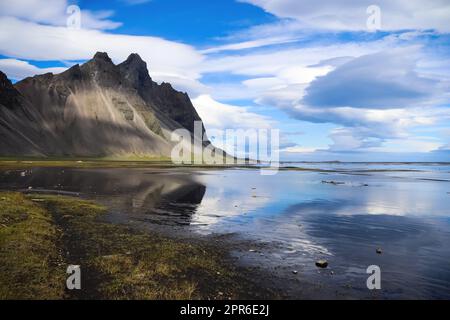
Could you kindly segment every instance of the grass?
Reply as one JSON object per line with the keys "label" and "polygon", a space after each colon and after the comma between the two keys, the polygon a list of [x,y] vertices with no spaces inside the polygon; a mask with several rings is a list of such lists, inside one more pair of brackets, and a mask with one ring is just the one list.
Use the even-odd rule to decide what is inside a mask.
{"label": "grass", "polygon": [[188,168],[211,169],[236,168],[257,168],[249,165],[239,165],[217,164],[213,165],[205,164],[182,164],[178,165],[173,163],[170,159],[164,158],[129,158],[125,160],[110,159],[106,158],[102,159],[84,159],[62,158],[64,159],[50,158],[46,159],[40,158],[25,158],[21,159],[7,158],[0,158],[0,169],[10,170],[13,169],[23,169],[41,167],[54,167],[77,168]]}
{"label": "grass", "polygon": [[0,193],[0,299],[32,299],[38,297],[49,299],[61,298],[64,293],[64,268],[60,268],[62,257],[56,245],[60,232],[53,223],[51,215],[44,209],[17,193]]}
{"label": "grass", "polygon": [[[222,252],[206,244],[182,241],[155,234],[137,233],[127,227],[100,221],[107,209],[95,203],[71,197],[47,195],[33,195],[25,196],[19,193],[2,192],[0,196],[0,298],[6,299],[189,299],[242,298],[241,292],[248,292],[246,285],[237,272],[222,259]],[[66,269],[69,264],[80,265],[81,270],[82,290],[65,290]]]}

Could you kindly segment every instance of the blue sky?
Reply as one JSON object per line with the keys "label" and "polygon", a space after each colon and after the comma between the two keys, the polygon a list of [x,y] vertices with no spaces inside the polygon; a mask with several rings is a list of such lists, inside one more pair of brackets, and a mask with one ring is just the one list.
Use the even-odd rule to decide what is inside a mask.
{"label": "blue sky", "polygon": [[[158,82],[171,82],[175,88],[188,92],[208,131],[232,128],[280,128],[282,158],[286,160],[425,161],[450,161],[450,4],[444,0],[419,1],[415,0],[378,0],[379,25],[367,24],[374,13],[368,9],[373,1],[253,0],[192,0],[117,0],[113,1],[21,0],[12,2],[0,1],[0,68],[14,81],[43,72],[59,72],[76,63],[86,61],[97,51],[107,51],[115,62],[122,62],[130,52],[138,52],[148,63],[150,75]],[[73,4],[81,8],[81,29],[67,29],[67,7]]]}

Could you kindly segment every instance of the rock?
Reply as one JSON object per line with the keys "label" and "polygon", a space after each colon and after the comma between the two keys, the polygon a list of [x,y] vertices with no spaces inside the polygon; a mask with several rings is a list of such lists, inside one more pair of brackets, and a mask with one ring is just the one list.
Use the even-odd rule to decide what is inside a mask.
{"label": "rock", "polygon": [[315,264],[317,267],[322,268],[326,268],[328,266],[328,262],[326,260],[322,259],[321,259],[317,261],[316,260]]}
{"label": "rock", "polygon": [[381,248],[377,248],[376,251],[377,254],[381,254],[382,253],[382,249]]}
{"label": "rock", "polygon": [[329,184],[337,185],[341,185],[345,184],[345,182],[335,181],[328,181],[322,180],[322,183]]}
{"label": "rock", "polygon": [[30,186],[29,185],[28,190],[32,190],[33,188],[34,187]]}
{"label": "rock", "polygon": [[293,270],[292,273],[294,274],[298,274],[298,271],[297,270]]}
{"label": "rock", "polygon": [[31,201],[36,202],[45,202],[45,199],[31,199]]}
{"label": "rock", "polygon": [[25,177],[26,176],[26,172],[24,171],[25,172],[21,172],[20,175],[21,177]]}
{"label": "rock", "polygon": [[253,249],[249,249],[249,252],[255,252],[257,251]]}

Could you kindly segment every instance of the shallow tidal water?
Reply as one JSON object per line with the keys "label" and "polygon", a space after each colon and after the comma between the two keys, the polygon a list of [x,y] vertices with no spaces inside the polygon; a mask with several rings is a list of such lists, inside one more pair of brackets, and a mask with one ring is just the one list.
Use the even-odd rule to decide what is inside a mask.
{"label": "shallow tidal water", "polygon": [[[212,170],[173,168],[169,169],[105,169],[41,168],[0,171],[0,190],[27,190],[32,187],[33,192],[53,192],[78,195],[107,205],[111,209],[107,219],[113,222],[129,224],[141,229],[158,230],[183,236],[221,239],[239,264],[246,267],[256,267],[269,277],[263,281],[278,288],[289,298],[323,298],[450,299],[450,165],[446,164],[316,164],[289,164],[289,165],[329,171],[281,171],[274,175],[261,175],[259,169],[240,169]],[[375,264],[381,268],[381,290],[368,290],[366,268]],[[326,259],[330,265],[325,269],[316,268],[315,261],[319,259]]]}

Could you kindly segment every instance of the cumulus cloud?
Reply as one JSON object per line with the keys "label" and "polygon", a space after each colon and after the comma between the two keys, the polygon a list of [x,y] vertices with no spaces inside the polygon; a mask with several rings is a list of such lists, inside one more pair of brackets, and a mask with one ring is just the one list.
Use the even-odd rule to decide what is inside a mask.
{"label": "cumulus cloud", "polygon": [[397,30],[416,29],[420,30],[433,29],[445,32],[450,32],[450,25],[447,20],[450,15],[450,3],[446,0],[431,0],[427,1],[417,0],[379,0],[375,3],[371,0],[351,0],[341,1],[327,0],[323,1],[307,0],[239,0],[262,8],[266,11],[281,18],[285,18],[294,19],[295,23],[303,28],[337,30],[346,30],[367,31],[366,23],[369,16],[366,11],[369,6],[375,4],[380,7],[381,13],[381,30]]}
{"label": "cumulus cloud", "polygon": [[215,100],[208,95],[201,95],[192,100],[192,101],[197,111],[204,122],[206,128],[217,129],[268,129],[272,127],[274,123],[272,120],[267,117],[254,113],[248,110],[250,108],[221,103]]}

